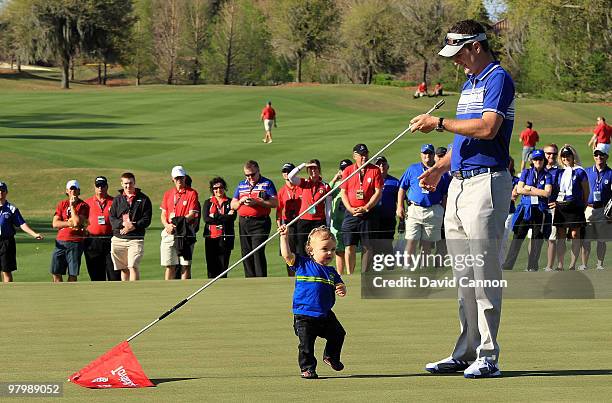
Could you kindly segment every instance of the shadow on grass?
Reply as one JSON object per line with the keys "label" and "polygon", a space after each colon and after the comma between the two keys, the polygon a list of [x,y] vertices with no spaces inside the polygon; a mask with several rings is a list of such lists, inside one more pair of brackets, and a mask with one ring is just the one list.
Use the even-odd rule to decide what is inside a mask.
{"label": "shadow on grass", "polygon": [[72,136],[68,135],[39,135],[16,134],[12,135],[0,135],[0,139],[41,140],[46,140],[61,141],[66,140],[89,141],[96,141],[100,140],[104,141],[111,140],[151,140],[151,137],[141,136],[110,136],[106,135],[104,136],[76,135]]}
{"label": "shadow on grass", "polygon": [[190,380],[201,379],[202,378],[192,377],[178,377],[176,378],[166,378],[150,379],[153,384],[157,386],[158,385],[164,383],[175,382],[186,381]]}
{"label": "shadow on grass", "polygon": [[15,71],[14,73],[4,73],[0,75],[0,79],[19,80],[33,80],[31,79],[40,80],[44,80],[57,82],[61,81],[61,76],[58,76],[58,73],[54,72],[47,72],[44,74],[33,74],[29,72],[25,71],[19,72]]}
{"label": "shadow on grass", "polygon": [[[103,129],[134,126],[139,126],[142,124],[132,123],[120,123],[112,122],[116,117],[112,116],[92,114],[66,113],[33,113],[31,114],[0,116],[0,126],[10,128],[35,128],[58,129]],[[95,119],[99,121],[83,121],[86,119]]]}
{"label": "shadow on grass", "polygon": [[502,377],[506,378],[517,377],[553,377],[576,376],[595,376],[612,375],[612,369],[599,369],[585,370],[571,369],[569,370],[542,370],[502,371]]}

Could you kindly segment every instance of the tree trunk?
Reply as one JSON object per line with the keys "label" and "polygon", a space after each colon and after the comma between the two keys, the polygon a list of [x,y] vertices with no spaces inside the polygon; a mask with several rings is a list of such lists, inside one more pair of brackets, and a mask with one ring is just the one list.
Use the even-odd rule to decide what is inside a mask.
{"label": "tree trunk", "polygon": [[297,68],[296,81],[297,83],[301,83],[302,81],[302,56],[299,54],[298,53],[297,60]]}
{"label": "tree trunk", "polygon": [[194,66],[192,74],[193,74],[192,80],[193,84],[193,85],[197,85],[199,80],[199,68],[200,64],[198,59],[197,56],[194,60]]}
{"label": "tree trunk", "polygon": [[101,66],[101,62],[98,62],[97,71],[98,69],[98,85],[101,85],[102,83],[102,79]]}
{"label": "tree trunk", "polygon": [[70,80],[73,81],[74,81],[74,61],[75,60],[71,59],[70,64]]}
{"label": "tree trunk", "polygon": [[427,77],[428,65],[428,61],[426,60],[424,60],[423,81],[423,82],[427,83]]}
{"label": "tree trunk", "polygon": [[168,75],[167,82],[168,85],[172,85],[174,80],[174,66],[172,63],[169,69]]}
{"label": "tree trunk", "polygon": [[103,79],[103,85],[106,85],[107,83],[107,64],[108,63],[104,62],[104,66]]}
{"label": "tree trunk", "polygon": [[70,88],[69,81],[70,59],[64,59],[62,62],[62,69],[61,88],[64,89],[68,89]]}
{"label": "tree trunk", "polygon": [[21,67],[21,61],[20,57],[17,57],[17,69],[18,73],[21,73],[22,72]]}

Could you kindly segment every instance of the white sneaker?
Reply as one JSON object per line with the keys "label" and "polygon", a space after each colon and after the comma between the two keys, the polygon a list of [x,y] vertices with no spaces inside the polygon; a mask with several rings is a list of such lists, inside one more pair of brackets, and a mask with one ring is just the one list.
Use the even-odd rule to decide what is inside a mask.
{"label": "white sneaker", "polygon": [[581,271],[585,271],[587,270],[587,266],[585,265],[579,265],[576,270]]}
{"label": "white sneaker", "polygon": [[468,368],[464,370],[464,377],[473,379],[482,378],[501,377],[501,372],[497,365],[485,357],[481,357],[472,363]]}
{"label": "white sneaker", "polygon": [[426,364],[425,370],[433,374],[452,373],[464,370],[470,366],[470,362],[461,360],[455,359],[451,356],[436,362]]}
{"label": "white sneaker", "polygon": [[603,266],[599,265],[597,265],[596,268],[596,270],[605,270],[605,268]]}
{"label": "white sneaker", "polygon": [[555,271],[551,268],[547,267],[543,269],[545,272],[551,272]]}

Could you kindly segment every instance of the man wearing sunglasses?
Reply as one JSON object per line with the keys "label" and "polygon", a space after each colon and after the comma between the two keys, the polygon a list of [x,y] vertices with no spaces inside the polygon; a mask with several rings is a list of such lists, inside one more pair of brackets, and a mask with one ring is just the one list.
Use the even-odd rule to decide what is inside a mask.
{"label": "man wearing sunglasses", "polygon": [[[243,166],[245,180],[241,181],[236,189],[231,202],[231,209],[238,212],[239,220],[239,228],[241,251],[243,257],[261,245],[269,236],[271,229],[270,213],[272,208],[276,208],[278,204],[276,188],[271,180],[261,176],[258,163],[250,159]],[[264,246],[248,258],[243,261],[245,277],[267,277],[267,264]]]}
{"label": "man wearing sunglasses", "polygon": [[510,76],[495,59],[490,49],[484,28],[477,21],[465,20],[455,24],[446,35],[445,47],[438,54],[450,58],[466,72],[468,77],[461,91],[455,119],[446,119],[425,114],[411,119],[412,131],[430,132],[435,129],[455,133],[452,149],[421,176],[421,186],[428,191],[434,191],[444,173],[450,170],[453,177],[449,188],[447,207],[444,221],[449,254],[457,261],[471,257],[474,264],[460,270],[456,266],[453,271],[459,285],[476,279],[473,286],[459,286],[458,292],[461,333],[450,357],[426,365],[426,370],[434,374],[463,371],[465,378],[485,378],[501,376],[498,364],[499,349],[497,335],[500,321],[503,283],[499,256],[512,188],[512,180],[507,168],[510,160],[509,146],[514,120],[514,83]]}
{"label": "man wearing sunglasses", "polygon": [[607,203],[612,197],[612,170],[607,164],[610,148],[610,144],[598,143],[593,153],[595,165],[586,169],[590,190],[585,212],[585,216],[587,224],[582,253],[582,259],[583,265],[578,268],[586,271],[591,247],[591,240],[595,240],[597,245],[596,253],[597,257],[596,270],[603,270],[606,251],[606,241],[612,238],[612,225],[604,213],[604,208]]}

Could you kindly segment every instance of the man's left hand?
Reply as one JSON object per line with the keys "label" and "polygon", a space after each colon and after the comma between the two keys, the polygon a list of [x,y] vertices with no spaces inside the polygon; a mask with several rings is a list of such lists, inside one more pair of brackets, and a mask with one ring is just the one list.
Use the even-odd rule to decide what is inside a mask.
{"label": "man's left hand", "polygon": [[411,128],[411,132],[420,131],[424,133],[428,133],[432,131],[436,127],[438,123],[438,118],[427,114],[423,114],[413,118],[410,122]]}

